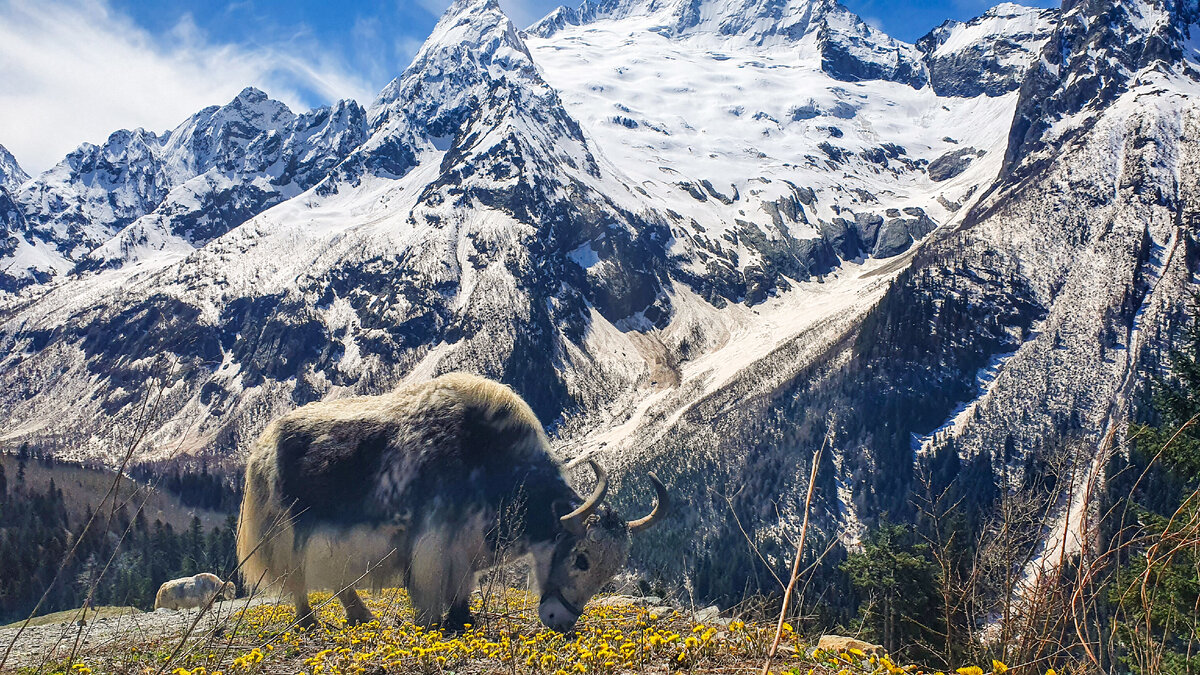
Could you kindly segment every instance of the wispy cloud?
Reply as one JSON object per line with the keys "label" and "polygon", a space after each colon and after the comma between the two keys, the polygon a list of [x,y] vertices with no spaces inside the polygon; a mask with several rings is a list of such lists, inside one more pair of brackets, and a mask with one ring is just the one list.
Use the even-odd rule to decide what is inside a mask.
{"label": "wispy cloud", "polygon": [[548,3],[543,0],[500,0],[501,8],[515,25],[519,28],[525,28],[535,22],[560,4],[575,5],[579,3],[571,1],[564,3],[552,2]]}
{"label": "wispy cloud", "polygon": [[[559,6],[564,4],[573,7],[580,4],[579,0],[499,0],[500,7],[518,29],[522,29],[531,25]],[[452,0],[416,0],[419,6],[435,17],[440,17],[452,3]]]}
{"label": "wispy cloud", "polygon": [[0,144],[5,145],[31,174],[48,168],[83,141],[101,142],[116,128],[170,129],[203,106],[226,103],[244,87],[253,84],[298,110],[347,96],[368,103],[376,93],[369,79],[356,74],[341,61],[296,42],[251,47],[214,42],[185,17],[166,35],[152,35],[102,0],[46,2],[39,0],[0,0],[0,101]]}

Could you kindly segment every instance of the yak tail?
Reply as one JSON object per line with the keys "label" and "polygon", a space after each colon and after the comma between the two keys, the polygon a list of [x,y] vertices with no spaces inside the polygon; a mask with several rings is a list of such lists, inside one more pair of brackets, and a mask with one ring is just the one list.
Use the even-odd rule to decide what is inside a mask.
{"label": "yak tail", "polygon": [[271,453],[260,454],[256,452],[247,463],[244,493],[239,516],[237,538],[237,552],[241,572],[247,589],[268,585],[277,581],[292,565],[294,535],[288,511],[279,502],[264,465],[274,462]]}

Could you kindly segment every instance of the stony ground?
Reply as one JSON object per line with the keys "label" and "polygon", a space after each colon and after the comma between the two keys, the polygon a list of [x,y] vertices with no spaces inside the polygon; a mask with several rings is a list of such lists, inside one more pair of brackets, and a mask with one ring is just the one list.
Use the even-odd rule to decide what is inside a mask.
{"label": "stony ground", "polygon": [[204,638],[214,635],[214,630],[220,628],[222,633],[238,612],[264,604],[277,604],[278,598],[261,598],[216,602],[211,610],[202,614],[197,610],[161,610],[150,612],[127,611],[87,621],[81,626],[76,620],[28,626],[22,631],[18,624],[0,629],[0,654],[8,653],[0,672],[21,669],[45,670],[68,661],[80,662],[92,655],[109,653],[132,646],[144,648],[164,646],[174,639],[177,643],[190,630],[193,635]]}
{"label": "stony ground", "polygon": [[[27,628],[18,638],[16,628],[0,629],[0,646],[13,645],[1,672],[89,675],[107,673],[202,675],[253,673],[355,674],[420,673],[427,675],[474,675],[491,672],[512,675],[571,675],[581,673],[760,673],[775,627],[721,616],[713,609],[692,613],[650,597],[612,596],[593,600],[571,636],[547,631],[536,620],[536,601],[521,591],[502,591],[475,600],[476,623],[459,635],[414,626],[407,596],[403,590],[391,589],[363,597],[381,620],[356,627],[346,626],[340,605],[324,592],[310,598],[324,625],[310,631],[296,628],[292,606],[273,597],[217,603],[209,613],[164,610],[97,619],[84,625],[61,623]],[[821,650],[786,626],[779,654],[770,670],[801,675],[844,675],[922,672],[917,667],[900,668],[887,658],[852,648]],[[982,675],[982,669],[963,669],[974,675]]]}

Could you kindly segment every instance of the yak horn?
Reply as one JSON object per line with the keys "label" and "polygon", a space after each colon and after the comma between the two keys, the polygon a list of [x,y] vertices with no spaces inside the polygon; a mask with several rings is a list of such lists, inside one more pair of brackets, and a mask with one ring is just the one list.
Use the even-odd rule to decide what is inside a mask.
{"label": "yak horn", "polygon": [[560,517],[560,520],[566,528],[575,531],[581,531],[584,522],[594,511],[604,499],[608,488],[608,478],[606,473],[593,459],[588,461],[595,474],[597,482],[592,494],[583,504],[573,511]]}
{"label": "yak horn", "polygon": [[634,533],[644,530],[660,519],[664,516],[669,507],[670,501],[669,495],[665,487],[654,473],[648,473],[649,478],[653,484],[657,494],[655,506],[649,514],[639,519],[630,521],[627,524],[631,532]]}

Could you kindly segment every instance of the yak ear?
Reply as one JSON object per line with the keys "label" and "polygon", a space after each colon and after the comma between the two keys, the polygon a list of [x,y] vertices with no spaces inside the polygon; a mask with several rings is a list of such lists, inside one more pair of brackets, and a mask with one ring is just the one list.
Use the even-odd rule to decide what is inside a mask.
{"label": "yak ear", "polygon": [[575,510],[576,506],[566,499],[560,499],[554,501],[551,506],[552,512],[555,519],[560,522],[567,531],[577,536],[582,535],[582,529],[581,524],[573,520],[570,521],[562,520],[562,516],[566,515]]}
{"label": "yak ear", "polygon": [[558,499],[553,502],[551,506],[552,511],[555,518],[560,518],[573,510],[572,504],[567,499]]}

